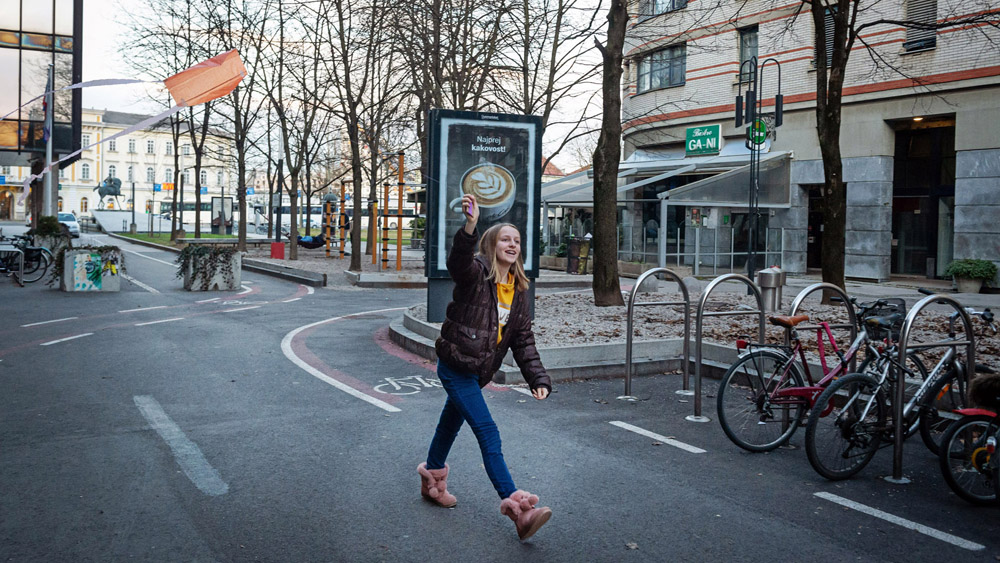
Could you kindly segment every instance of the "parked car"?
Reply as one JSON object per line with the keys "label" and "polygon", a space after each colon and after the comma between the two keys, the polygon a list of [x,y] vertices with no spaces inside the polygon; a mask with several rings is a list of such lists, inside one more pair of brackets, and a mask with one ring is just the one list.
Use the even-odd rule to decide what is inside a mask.
{"label": "parked car", "polygon": [[80,226],[75,215],[71,213],[58,213],[58,221],[68,229],[70,235],[74,238],[79,238],[81,235]]}

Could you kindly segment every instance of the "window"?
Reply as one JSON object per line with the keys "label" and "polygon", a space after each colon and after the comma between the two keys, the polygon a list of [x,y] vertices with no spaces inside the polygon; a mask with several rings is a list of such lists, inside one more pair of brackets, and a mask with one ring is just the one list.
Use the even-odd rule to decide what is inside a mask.
{"label": "window", "polygon": [[218,170],[217,175],[217,182],[218,186],[223,184],[223,172]]}
{"label": "window", "polygon": [[206,186],[208,183],[208,175],[206,170],[201,170],[199,176],[199,187]]}
{"label": "window", "polygon": [[190,155],[191,153],[191,146],[188,144],[186,144],[182,146],[181,154],[184,155]]}
{"label": "window", "polygon": [[135,139],[128,139],[128,152],[131,153],[135,153],[136,151],[136,144]]}
{"label": "window", "polygon": [[640,0],[639,7],[639,20],[642,21],[654,16],[685,8],[687,4],[687,0]]}
{"label": "window", "polygon": [[90,163],[83,163],[81,166],[81,179],[86,180],[90,179]]}
{"label": "window", "polygon": [[167,183],[173,183],[174,181],[173,175],[173,171],[170,167],[165,169],[164,178],[164,182]]}
{"label": "window", "polygon": [[639,93],[666,87],[682,85],[685,83],[686,57],[686,49],[684,45],[678,45],[654,52],[645,56],[639,61],[638,88]]}
{"label": "window", "polygon": [[167,141],[165,145],[165,154],[168,155],[173,155],[173,142],[171,141]]}
{"label": "window", "polygon": [[91,138],[90,134],[82,134],[81,137],[81,143],[82,147],[86,148],[87,147],[91,144]]}
{"label": "window", "polygon": [[127,181],[130,182],[134,181],[134,175],[133,166],[129,165],[127,169]]}
{"label": "window", "polygon": [[936,31],[933,27],[937,22],[937,0],[905,0],[905,18],[910,22],[930,27],[929,29],[909,27],[906,28],[906,40],[903,44],[903,49],[908,52],[933,48],[936,46]]}
{"label": "window", "polygon": [[147,167],[146,172],[146,182],[151,183],[155,182],[155,171],[153,167]]}
{"label": "window", "polygon": [[[833,51],[835,46],[834,44],[835,24],[834,17],[836,13],[836,7],[826,9],[824,17],[824,38],[827,66],[832,61]],[[813,63],[814,67],[818,65],[818,48],[817,52],[814,56]]]}
{"label": "window", "polygon": [[62,197],[58,197],[57,208],[59,213],[63,211],[63,199]]}
{"label": "window", "polygon": [[60,167],[59,170],[58,176],[61,180],[66,178],[66,170],[64,167]]}
{"label": "window", "polygon": [[108,168],[108,175],[111,177],[117,177],[116,165],[109,165]]}
{"label": "window", "polygon": [[185,184],[189,186],[191,185],[191,181],[190,170],[184,170],[183,174],[182,175],[184,184]]}
{"label": "window", "polygon": [[0,174],[6,175],[10,175],[11,173],[11,166],[3,166],[1,167],[0,168]]}
{"label": "window", "polygon": [[109,141],[108,142],[108,150],[112,152],[117,152],[117,139],[113,139]]}
{"label": "window", "polygon": [[155,142],[152,140],[147,140],[146,143],[146,153],[149,154],[154,154],[155,152]]}
{"label": "window", "polygon": [[88,211],[89,207],[89,203],[87,198],[83,196],[80,203],[81,213],[84,213]]}
{"label": "window", "polygon": [[739,30],[739,57],[741,73],[739,78],[740,82],[749,82],[753,77],[749,64],[743,67],[743,63],[750,60],[758,55],[758,26],[744,28]]}

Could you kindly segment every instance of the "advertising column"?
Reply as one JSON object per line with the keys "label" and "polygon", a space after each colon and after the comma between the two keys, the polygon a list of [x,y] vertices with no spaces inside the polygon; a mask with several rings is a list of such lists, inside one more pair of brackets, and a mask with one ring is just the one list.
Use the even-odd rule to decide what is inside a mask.
{"label": "advertising column", "polygon": [[447,304],[451,298],[452,283],[445,265],[455,232],[465,224],[465,218],[460,205],[462,195],[466,192],[475,196],[480,206],[480,218],[477,228],[480,234],[496,223],[512,223],[520,231],[525,272],[532,281],[538,274],[538,239],[541,181],[541,119],[535,116],[432,110],[429,116],[429,134],[430,156],[428,168],[428,237],[426,273],[428,278],[428,322],[443,322]]}

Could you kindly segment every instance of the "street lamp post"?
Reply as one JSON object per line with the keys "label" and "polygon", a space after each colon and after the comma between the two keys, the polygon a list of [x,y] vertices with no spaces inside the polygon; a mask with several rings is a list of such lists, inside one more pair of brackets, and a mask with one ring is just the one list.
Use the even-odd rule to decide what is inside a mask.
{"label": "street lamp post", "polygon": [[131,216],[130,233],[135,234],[137,229],[135,219],[135,208],[136,204],[135,193],[135,188],[134,175],[131,184]]}
{"label": "street lamp post", "polygon": [[[758,57],[754,56],[740,65],[740,79],[735,106],[735,126],[740,128],[746,121],[746,146],[750,152],[750,179],[748,203],[748,235],[747,276],[753,281],[756,267],[757,240],[760,211],[759,206],[759,190],[760,156],[766,139],[770,132],[762,114],[763,97],[763,72],[766,65],[773,62],[778,72],[775,100],[774,128],[781,126],[783,119],[783,97],[781,93],[781,80],[780,63],[773,58],[769,58],[758,64]],[[744,76],[748,77],[744,112],[744,99],[742,88]]]}

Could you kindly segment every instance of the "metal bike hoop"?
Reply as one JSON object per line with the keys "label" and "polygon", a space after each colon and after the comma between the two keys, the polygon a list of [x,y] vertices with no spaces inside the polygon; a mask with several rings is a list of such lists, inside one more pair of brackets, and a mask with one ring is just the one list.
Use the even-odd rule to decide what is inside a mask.
{"label": "metal bike hoop", "polygon": [[[684,305],[684,332],[682,358],[683,389],[678,394],[688,394],[690,353],[689,354],[690,331],[690,302],[688,289],[678,274],[666,268],[660,267],[648,270],[639,276],[630,293],[627,310],[626,355],[625,394],[616,398],[620,400],[637,400],[631,393],[633,337],[633,324],[634,306],[639,305]],[[665,274],[679,285],[684,301],[636,303],[636,296],[643,282],[649,277],[661,273]]]}
{"label": "metal bike hoop", "polygon": [[[754,282],[744,275],[733,273],[718,276],[705,288],[698,305],[696,317],[695,375],[694,380],[695,387],[694,414],[685,418],[689,421],[696,422],[707,422],[711,419],[702,415],[702,384],[701,374],[702,356],[702,338],[703,316],[727,316],[755,314],[759,316],[759,331],[758,340],[763,345],[765,337],[765,319],[764,306],[760,289]],[[728,281],[739,281],[748,286],[753,292],[756,298],[758,306],[757,311],[734,311],[704,312],[704,308],[711,293],[718,285]]]}
{"label": "metal bike hoop", "polygon": [[[953,297],[941,294],[934,294],[926,297],[915,304],[904,320],[899,337],[898,358],[906,358],[909,333],[916,318],[923,309],[932,303],[937,303],[951,305],[961,316],[967,340],[961,341],[945,341],[929,344],[919,344],[913,348],[925,349],[935,347],[956,347],[962,345],[966,345],[966,374],[971,378],[975,373],[975,339],[971,319],[963,306]],[[891,477],[886,477],[891,483],[902,484],[909,482],[903,476],[903,413],[905,398],[905,386],[897,383],[893,401],[894,431],[893,472]],[[903,375],[896,364],[889,363],[897,382],[902,382]]]}
{"label": "metal bike hoop", "polygon": [[[807,296],[819,290],[828,290],[838,294],[842,298],[842,302],[847,311],[848,317],[848,324],[842,324],[830,325],[831,328],[848,328],[851,334],[849,342],[853,343],[857,336],[857,318],[853,307],[851,306],[849,297],[845,291],[837,285],[824,282],[820,282],[809,286],[805,288],[795,297],[789,311],[788,315],[792,316],[796,315],[802,303]],[[819,329],[819,325],[805,325],[796,327],[799,330]],[[785,344],[790,346],[790,330],[785,330]],[[852,357],[849,368],[852,373],[856,368],[856,359]]]}

